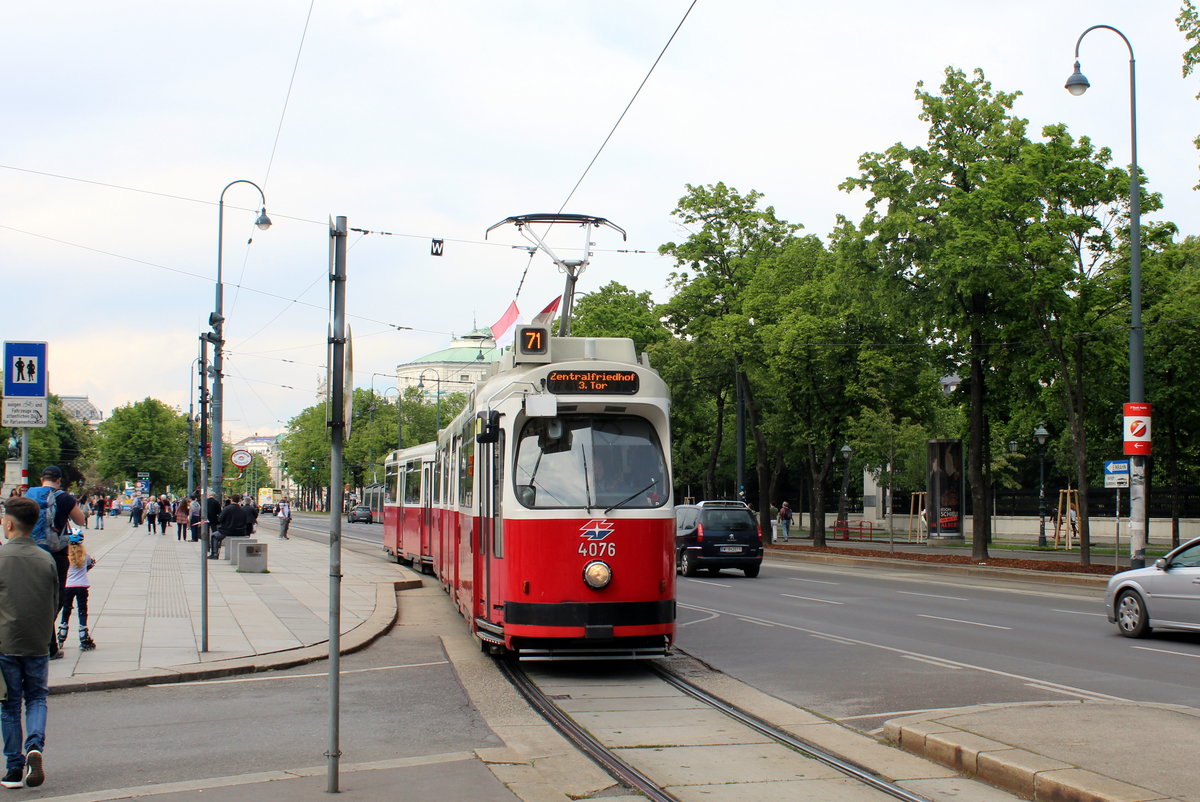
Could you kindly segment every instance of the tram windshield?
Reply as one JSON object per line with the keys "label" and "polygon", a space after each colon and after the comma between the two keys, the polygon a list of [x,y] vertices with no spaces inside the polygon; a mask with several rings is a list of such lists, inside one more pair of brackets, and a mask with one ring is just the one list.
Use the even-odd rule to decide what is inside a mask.
{"label": "tram windshield", "polygon": [[646,419],[632,416],[595,415],[580,414],[549,418],[531,418],[525,424],[517,444],[514,477],[517,498],[523,506],[536,509],[579,508],[610,510],[614,508],[656,508],[665,504],[669,496],[667,472],[662,449],[654,429]]}

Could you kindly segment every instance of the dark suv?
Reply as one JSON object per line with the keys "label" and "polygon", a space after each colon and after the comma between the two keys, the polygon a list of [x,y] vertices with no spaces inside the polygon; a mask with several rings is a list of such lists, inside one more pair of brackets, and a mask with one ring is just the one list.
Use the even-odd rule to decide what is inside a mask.
{"label": "dark suv", "polygon": [[699,569],[709,569],[715,572],[723,568],[742,569],[747,577],[758,577],[763,556],[763,540],[754,514],[745,503],[734,501],[703,501],[693,505],[679,505],[675,507],[676,525],[676,556],[678,570],[685,576],[694,576]]}

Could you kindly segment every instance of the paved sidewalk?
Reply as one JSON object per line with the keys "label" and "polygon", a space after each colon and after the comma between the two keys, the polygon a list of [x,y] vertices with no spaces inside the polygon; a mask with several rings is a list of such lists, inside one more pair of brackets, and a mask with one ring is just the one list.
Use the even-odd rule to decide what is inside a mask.
{"label": "paved sidewalk", "polygon": [[[98,563],[90,573],[89,627],[97,648],[86,653],[79,650],[76,614],[72,618],[64,658],[51,662],[51,693],[136,685],[151,682],[222,675],[304,663],[327,656],[329,586],[327,545],[296,537],[281,541],[271,520],[261,527],[259,541],[267,544],[269,573],[238,573],[226,559],[208,560],[208,652],[201,652],[200,544],[177,540],[175,534],[148,534],[144,528],[133,529],[124,517],[106,519],[104,530],[85,530],[85,544]],[[343,549],[342,614],[343,652],[360,648],[387,631],[396,617],[395,589],[416,580],[403,568]]]}

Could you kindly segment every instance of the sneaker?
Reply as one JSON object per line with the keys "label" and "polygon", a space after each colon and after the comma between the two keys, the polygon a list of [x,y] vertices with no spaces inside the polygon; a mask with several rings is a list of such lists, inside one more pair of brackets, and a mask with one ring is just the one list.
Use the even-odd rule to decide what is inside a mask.
{"label": "sneaker", "polygon": [[44,782],[45,776],[42,764],[42,753],[38,750],[29,750],[26,756],[26,763],[24,783],[26,787],[38,787]]}
{"label": "sneaker", "polygon": [[0,785],[6,788],[20,788],[24,787],[24,774],[22,769],[13,768],[8,770],[0,781]]}
{"label": "sneaker", "polygon": [[59,649],[48,655],[48,660],[55,660],[62,659],[64,656],[63,650]]}

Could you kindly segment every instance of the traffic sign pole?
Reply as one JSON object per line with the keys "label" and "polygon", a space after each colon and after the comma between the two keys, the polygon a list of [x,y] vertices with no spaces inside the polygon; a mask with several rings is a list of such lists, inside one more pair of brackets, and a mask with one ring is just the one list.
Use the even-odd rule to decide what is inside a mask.
{"label": "traffic sign pole", "polygon": [[1146,546],[1148,538],[1148,501],[1146,491],[1146,456],[1152,451],[1151,432],[1151,405],[1140,401],[1124,404],[1124,453],[1130,456],[1130,522],[1129,529],[1131,568],[1144,568],[1146,563]]}

